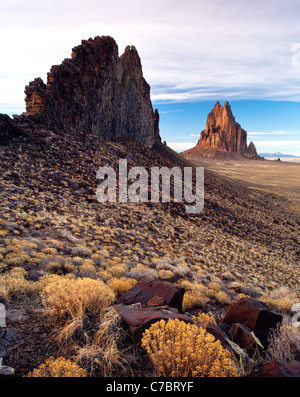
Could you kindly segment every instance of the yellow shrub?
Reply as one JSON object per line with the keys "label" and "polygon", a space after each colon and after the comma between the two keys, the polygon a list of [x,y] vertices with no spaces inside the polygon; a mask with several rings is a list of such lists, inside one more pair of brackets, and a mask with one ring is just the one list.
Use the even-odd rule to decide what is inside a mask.
{"label": "yellow shrub", "polygon": [[43,248],[43,252],[47,255],[57,255],[58,252],[56,248],[52,248],[48,247],[44,249]]}
{"label": "yellow shrub", "polygon": [[215,297],[219,303],[221,303],[223,305],[229,304],[231,301],[230,297],[227,293],[223,291],[219,291],[219,293],[218,291]]}
{"label": "yellow shrub", "polygon": [[75,363],[62,357],[55,359],[51,357],[46,360],[44,364],[42,364],[27,375],[29,377],[87,377],[87,371],[79,366]]}
{"label": "yellow shrub", "polygon": [[40,294],[44,305],[49,309],[49,313],[55,321],[66,320],[70,318],[81,317],[85,314],[94,315],[102,308],[107,307],[114,300],[115,296],[112,290],[101,281],[88,278],[79,278],[75,279],[71,278],[61,277],[58,281],[47,285]]}
{"label": "yellow shrub", "polygon": [[38,253],[34,253],[34,257],[31,258],[30,261],[31,262],[35,264],[39,264],[43,258],[45,258],[48,256],[45,253],[41,252],[36,252]]}
{"label": "yellow shrub", "polygon": [[221,287],[219,283],[215,282],[211,282],[208,284],[208,288],[213,290],[217,292],[219,292],[221,289]]}
{"label": "yellow shrub", "polygon": [[228,377],[239,376],[232,360],[231,360],[229,351],[222,347],[220,341],[215,340],[214,336],[208,333],[202,328],[198,328],[196,325],[188,324],[182,321],[170,319],[169,321],[162,320],[153,324],[143,335],[142,342],[142,346],[147,352],[154,366],[157,376],[170,377]]}
{"label": "yellow shrub", "polygon": [[6,256],[4,260],[9,266],[19,266],[23,265],[27,262],[30,261],[30,256],[26,254],[22,251],[18,252],[20,253],[15,252],[11,252],[8,254]]}
{"label": "yellow shrub", "polygon": [[118,295],[121,295],[127,291],[135,285],[137,281],[136,280],[131,278],[122,277],[120,278],[113,278],[108,281],[108,284],[111,289]]}
{"label": "yellow shrub", "polygon": [[82,263],[82,266],[86,266],[88,268],[95,270],[95,262],[91,259],[84,259]]}
{"label": "yellow shrub", "polygon": [[120,277],[124,275],[124,274],[128,269],[127,265],[123,263],[113,263],[113,264],[107,267],[107,269],[111,274],[112,276],[116,277]]}
{"label": "yellow shrub", "polygon": [[272,307],[272,308],[281,312],[287,312],[291,311],[291,308],[294,303],[294,301],[289,298],[280,298],[276,299],[266,296],[264,296],[259,299],[264,302],[268,305]]}
{"label": "yellow shrub", "polygon": [[163,279],[170,278],[174,276],[174,273],[170,270],[162,269],[158,271],[158,278]]}
{"label": "yellow shrub", "polygon": [[0,296],[6,300],[8,300],[11,298],[19,296],[31,296],[38,292],[38,287],[37,283],[32,282],[25,279],[26,271],[22,268],[18,268],[16,267],[5,273],[0,275]]}
{"label": "yellow shrub", "polygon": [[5,237],[9,232],[6,230],[0,230],[0,237]]}
{"label": "yellow shrub", "polygon": [[190,291],[190,290],[185,292],[182,305],[183,307],[183,311],[194,308],[195,307],[202,307],[208,302],[209,298],[202,293],[197,291]]}
{"label": "yellow shrub", "polygon": [[45,268],[48,272],[55,273],[61,270],[62,268],[62,267],[61,263],[57,262],[54,260],[49,262],[48,262]]}
{"label": "yellow shrub", "polygon": [[212,317],[208,314],[203,312],[199,314],[197,315],[199,316],[193,316],[192,318],[195,324],[199,327],[206,329],[207,325],[210,323],[215,324],[216,326],[216,322],[215,318]]}

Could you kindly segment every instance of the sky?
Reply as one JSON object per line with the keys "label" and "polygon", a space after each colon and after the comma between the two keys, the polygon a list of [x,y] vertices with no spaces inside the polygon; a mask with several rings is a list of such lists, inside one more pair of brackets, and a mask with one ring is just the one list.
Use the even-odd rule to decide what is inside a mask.
{"label": "sky", "polygon": [[248,141],[253,140],[259,152],[282,152],[300,156],[300,0],[225,0],[84,0],[9,0],[0,0],[0,46],[1,50],[0,73],[0,113],[20,114],[25,110],[24,87],[37,76],[46,81],[46,74],[53,65],[61,63],[63,59],[71,56],[71,49],[90,37],[109,35],[117,40],[120,56],[127,45],[135,45],[142,60],[144,77],[150,85],[153,107],[159,110],[161,136],[170,146],[179,151],[193,147],[197,142],[206,123],[206,118],[216,101],[229,101],[235,118],[248,133]]}

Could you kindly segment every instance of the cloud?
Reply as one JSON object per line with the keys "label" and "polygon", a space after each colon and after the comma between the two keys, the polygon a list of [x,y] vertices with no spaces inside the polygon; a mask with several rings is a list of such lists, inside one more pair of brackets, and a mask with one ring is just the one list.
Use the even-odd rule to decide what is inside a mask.
{"label": "cloud", "polygon": [[300,64],[294,61],[298,55],[297,43],[300,39],[299,15],[300,5],[298,0],[262,2],[258,0],[227,0],[185,0],[126,0],[84,0],[54,0],[36,1],[11,0],[1,5],[0,47],[3,55],[0,65],[0,79],[7,82],[0,88],[0,104],[7,103],[17,104],[24,103],[24,86],[35,77],[45,78],[52,64],[59,64],[66,57],[70,56],[72,47],[80,44],[81,40],[98,35],[110,35],[116,39],[121,54],[128,44],[136,45],[142,60],[144,75],[151,87],[151,99],[156,102],[182,102],[217,99],[263,99],[300,101]]}
{"label": "cloud", "polygon": [[187,150],[196,146],[196,143],[194,142],[167,142],[167,145],[171,148],[175,150]]}
{"label": "cloud", "polygon": [[[300,147],[300,140],[278,140],[276,141],[257,141],[257,146],[262,147],[260,148],[267,147],[271,147],[278,148],[283,146],[285,147],[289,146],[290,147],[296,146]],[[254,143],[256,143],[255,141]]]}
{"label": "cloud", "polygon": [[279,131],[265,132],[248,132],[248,137],[251,136],[261,136],[268,135],[272,136],[279,135],[299,135],[300,133],[300,131],[291,131],[277,130]]}

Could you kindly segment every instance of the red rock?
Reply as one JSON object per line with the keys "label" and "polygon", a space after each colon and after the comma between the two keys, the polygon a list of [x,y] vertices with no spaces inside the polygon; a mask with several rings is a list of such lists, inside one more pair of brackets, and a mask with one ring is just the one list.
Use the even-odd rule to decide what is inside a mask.
{"label": "red rock", "polygon": [[147,302],[147,306],[151,306],[153,307],[158,306],[162,306],[164,304],[165,300],[165,299],[160,296],[155,295],[155,296],[153,297]]}
{"label": "red rock", "polygon": [[245,325],[253,331],[257,337],[265,347],[268,345],[268,334],[271,329],[275,329],[278,323],[281,323],[282,319],[282,316],[270,310],[268,306],[264,303],[253,298],[247,297],[241,299],[230,307],[226,314],[221,322],[226,324],[231,325],[235,323],[239,323]]}
{"label": "red rock", "polygon": [[227,349],[231,354],[232,356],[237,358],[238,360],[240,357],[240,356],[238,352],[231,346],[229,341],[224,331],[218,326],[214,324],[210,323],[209,323],[206,328],[206,331],[212,334],[215,338],[216,339],[220,341],[223,347]]}
{"label": "red rock", "polygon": [[149,300],[151,306],[151,300],[155,298],[157,302],[159,298],[160,305],[164,304],[170,307],[178,309],[181,313],[182,309],[182,302],[184,293],[184,289],[176,286],[171,283],[165,281],[142,278],[129,290],[126,292],[119,298],[118,302],[123,304],[128,305],[136,303],[141,303],[142,307],[147,307]]}
{"label": "red rock", "polygon": [[259,377],[292,377],[292,376],[288,369],[286,369],[284,365],[274,360],[265,363],[257,370],[256,375]]}
{"label": "red rock", "polygon": [[245,325],[238,323],[234,323],[229,330],[227,334],[227,335],[231,340],[237,344],[243,349],[249,350],[254,348],[258,345],[254,337],[251,333],[251,330]]}
{"label": "red rock", "polygon": [[296,360],[291,360],[291,361],[286,364],[285,363],[285,368],[295,377],[300,377],[300,362]]}
{"label": "red rock", "polygon": [[193,324],[192,319],[186,315],[178,313],[177,309],[170,308],[167,306],[162,306],[150,308],[151,307],[144,308],[140,307],[140,308],[130,306],[120,305],[114,305],[115,309],[128,326],[131,333],[136,343],[139,343],[145,330],[151,326],[151,324],[161,320],[176,319],[189,323]]}
{"label": "red rock", "polygon": [[258,158],[255,146],[252,141],[247,147],[247,132],[236,122],[231,110],[229,103],[225,102],[223,108],[218,101],[212,110],[208,115],[206,125],[206,129],[202,131],[197,146],[185,152],[186,155],[208,157],[221,157],[221,153],[224,155],[223,158],[231,158],[232,156],[225,154],[236,154],[245,156],[248,158]]}

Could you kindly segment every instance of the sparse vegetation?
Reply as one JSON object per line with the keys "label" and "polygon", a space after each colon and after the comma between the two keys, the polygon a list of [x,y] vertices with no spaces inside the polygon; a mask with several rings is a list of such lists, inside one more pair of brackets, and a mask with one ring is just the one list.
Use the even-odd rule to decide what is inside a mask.
{"label": "sparse vegetation", "polygon": [[[162,369],[155,363],[155,374],[187,373],[191,376],[237,376],[236,372],[247,375],[265,360],[275,359],[284,364],[296,356],[296,349],[300,351],[298,330],[290,324],[285,324],[273,334],[267,356],[245,358],[242,369],[232,364],[231,357],[225,357],[211,336],[203,331],[209,322],[218,323],[230,304],[242,297],[252,296],[263,301],[272,309],[290,318],[292,304],[299,302],[299,245],[295,237],[300,224],[298,213],[290,211],[291,203],[282,198],[216,178],[208,171],[206,175],[205,210],[197,216],[184,216],[180,204],[98,203],[94,197],[96,168],[107,164],[117,167],[121,154],[128,157],[130,165],[153,164],[174,166],[173,162],[161,158],[155,151],[130,143],[100,141],[96,148],[87,141],[72,141],[66,133],[67,148],[57,134],[41,135],[37,132],[31,137],[0,148],[2,173],[0,173],[0,299],[12,313],[21,311],[20,320],[8,320],[9,326],[16,329],[19,335],[11,344],[4,363],[20,370],[20,375],[42,376],[43,371],[49,375],[49,370],[34,364],[45,363],[49,356],[63,355],[81,367],[87,376],[152,376],[150,358],[124,331],[125,326],[111,306],[143,276],[154,280],[171,279],[174,284],[184,288],[183,312],[195,322],[195,327],[180,324],[174,336],[182,338],[180,346],[174,342],[174,350],[161,351]],[[203,349],[218,357],[220,363],[204,370],[201,362]],[[163,329],[157,324],[157,341],[168,341],[173,331],[164,324]],[[65,376],[69,365],[62,362],[56,365],[56,376]],[[147,348],[154,349],[154,332],[150,332]],[[15,169],[21,177],[17,184],[9,173]],[[174,354],[172,363],[178,367],[168,367],[168,354]],[[192,350],[200,349],[199,359],[192,356]],[[193,364],[190,368],[185,367],[183,359]],[[183,338],[183,332],[188,332],[189,337]],[[67,154],[60,157],[61,149]],[[245,210],[245,202],[251,210]],[[262,202],[268,210],[262,209]]]}
{"label": "sparse vegetation", "polygon": [[63,357],[55,358],[51,357],[42,364],[27,375],[29,377],[86,377],[87,373],[85,369],[81,368],[75,363],[70,360],[68,360]]}
{"label": "sparse vegetation", "polygon": [[142,341],[142,345],[146,350],[155,368],[155,376],[178,377],[230,377],[238,375],[237,369],[230,357],[230,353],[222,347],[220,341],[216,341],[213,335],[206,332],[204,328],[189,324],[176,319],[166,321],[162,320],[152,325],[149,329],[145,331]]}

